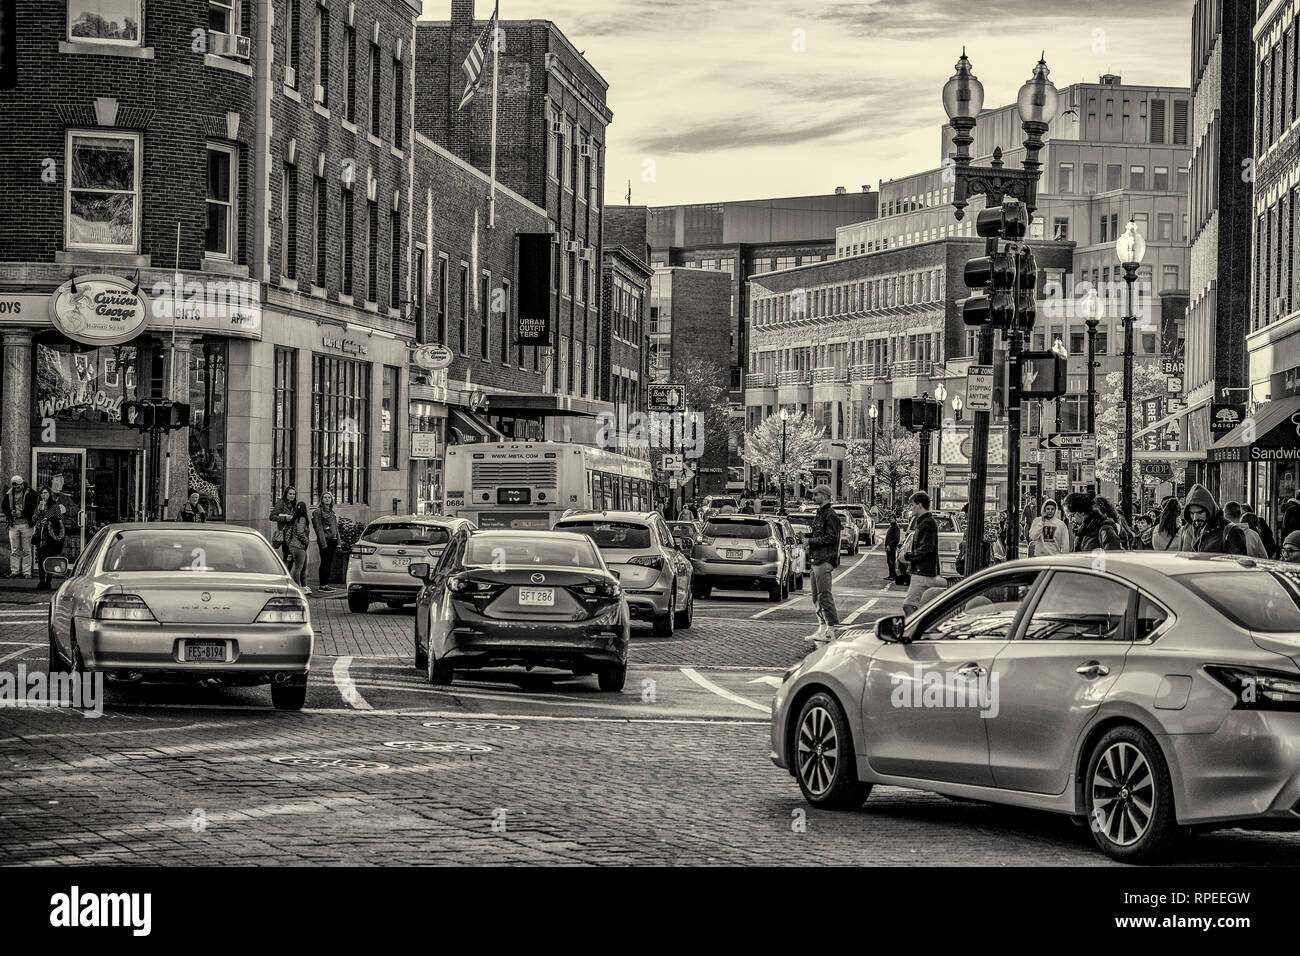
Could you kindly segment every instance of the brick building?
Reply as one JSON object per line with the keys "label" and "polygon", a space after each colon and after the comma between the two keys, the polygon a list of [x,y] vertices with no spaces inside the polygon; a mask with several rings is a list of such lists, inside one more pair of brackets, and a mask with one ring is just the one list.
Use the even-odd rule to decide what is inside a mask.
{"label": "brick building", "polygon": [[601,399],[633,409],[645,408],[647,373],[651,267],[648,237],[648,208],[643,206],[607,207],[604,212],[604,244],[602,262],[602,307],[601,340],[603,347],[599,360],[598,379],[601,384]]}

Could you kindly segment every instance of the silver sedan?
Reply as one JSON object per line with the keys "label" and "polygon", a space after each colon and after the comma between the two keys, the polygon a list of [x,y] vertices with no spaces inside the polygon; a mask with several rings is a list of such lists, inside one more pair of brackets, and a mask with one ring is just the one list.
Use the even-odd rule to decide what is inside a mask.
{"label": "silver sedan", "polygon": [[810,805],[847,810],[865,802],[874,784],[903,786],[964,798],[1069,814],[1088,826],[1100,850],[1118,861],[1154,860],[1188,828],[1300,829],[1300,567],[1232,556],[1132,552],[1046,557],[997,565],[948,590],[907,618],[889,617],[820,648],[788,673],[773,702],[771,760],[794,776]]}
{"label": "silver sedan", "polygon": [[274,550],[259,532],[234,525],[155,523],[109,525],[99,531],[70,569],[65,558],[46,558],[45,570],[65,579],[51,601],[49,621],[50,672],[100,672],[125,681],[213,681],[234,685],[270,684],[273,704],[279,709],[299,709],[304,705],[313,638],[307,603]]}

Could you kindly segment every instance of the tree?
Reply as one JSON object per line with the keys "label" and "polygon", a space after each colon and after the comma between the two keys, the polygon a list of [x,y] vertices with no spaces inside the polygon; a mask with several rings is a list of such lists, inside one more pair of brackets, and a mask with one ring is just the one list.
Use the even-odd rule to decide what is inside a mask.
{"label": "tree", "polygon": [[[691,413],[697,416],[696,426],[703,441],[699,457],[692,460],[697,469],[704,467],[703,462],[706,455],[714,461],[712,467],[722,468],[724,479],[716,491],[724,491],[728,453],[733,435],[738,435],[739,430],[731,417],[728,391],[725,384],[729,373],[727,367],[707,360],[692,359],[676,364],[672,374],[672,382],[685,386],[685,414],[688,420]],[[665,483],[672,476],[662,470],[662,449],[650,456],[656,482]],[[703,475],[697,471],[692,489],[697,498],[703,485]],[[682,435],[674,431],[674,445],[677,450],[682,450]]]}
{"label": "tree", "polygon": [[877,494],[885,488],[889,488],[891,504],[898,500],[900,490],[905,494],[916,487],[919,479],[920,443],[917,435],[897,425],[892,430],[882,429],[878,431],[875,444],[874,470],[872,464],[871,438],[849,441],[846,457],[847,480],[850,487],[859,490],[870,487],[874,474]]}
{"label": "tree", "polygon": [[[1118,444],[1121,421],[1120,408],[1123,398],[1123,371],[1108,372],[1104,386],[1099,388],[1096,403],[1096,431],[1098,442],[1097,480],[1120,484],[1123,461],[1123,450]],[[1167,397],[1166,377],[1155,362],[1133,363],[1133,420],[1135,433],[1141,426],[1141,408],[1146,399]],[[1135,460],[1134,469],[1133,501],[1138,503],[1142,484],[1140,469]]]}
{"label": "tree", "polygon": [[784,456],[782,439],[783,423],[779,414],[767,416],[759,426],[745,434],[742,456],[745,461],[765,474],[774,482],[784,485],[796,479],[810,481],[812,468],[819,457],[824,429],[804,412],[790,417],[785,424]]}

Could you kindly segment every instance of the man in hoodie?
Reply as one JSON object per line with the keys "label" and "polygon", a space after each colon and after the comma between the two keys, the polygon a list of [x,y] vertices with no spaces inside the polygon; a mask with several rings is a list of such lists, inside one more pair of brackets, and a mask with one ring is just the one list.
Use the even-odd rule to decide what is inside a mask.
{"label": "man in hoodie", "polygon": [[1031,557],[1067,553],[1071,550],[1069,532],[1064,522],[1057,516],[1057,503],[1050,498],[1044,500],[1041,515],[1032,521],[1029,532],[1029,553]]}
{"label": "man in hoodie", "polygon": [[1245,529],[1229,521],[1213,496],[1204,486],[1195,483],[1189,492],[1184,507],[1184,519],[1193,529],[1189,536],[1194,551],[1200,553],[1222,553],[1242,555],[1248,555]]}
{"label": "man in hoodie", "polygon": [[1117,525],[1102,510],[1097,508],[1094,496],[1083,492],[1075,492],[1066,496],[1064,504],[1069,520],[1070,532],[1075,543],[1073,551],[1078,552],[1091,552],[1096,550],[1113,551],[1125,550]]}
{"label": "man in hoodie", "polygon": [[885,580],[893,582],[896,577],[896,563],[898,549],[901,543],[902,533],[896,516],[890,515],[889,526],[884,539],[886,558],[889,572]]}
{"label": "man in hoodie", "polygon": [[1231,501],[1224,505],[1224,515],[1229,522],[1241,528],[1245,536],[1247,552],[1251,557],[1269,557],[1269,553],[1259,534],[1255,532],[1245,520],[1242,505],[1235,501]]}

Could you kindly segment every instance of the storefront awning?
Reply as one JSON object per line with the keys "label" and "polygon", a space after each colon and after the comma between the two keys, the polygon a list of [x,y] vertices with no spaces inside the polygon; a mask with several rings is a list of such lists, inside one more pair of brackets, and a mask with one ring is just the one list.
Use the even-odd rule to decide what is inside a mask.
{"label": "storefront awning", "polygon": [[594,418],[604,411],[611,410],[608,403],[578,398],[566,395],[539,394],[488,393],[487,398],[487,408],[492,415],[523,418],[582,417]]}
{"label": "storefront awning", "polygon": [[452,406],[448,411],[448,429],[457,437],[460,444],[507,441],[506,436],[477,415],[464,409]]}
{"label": "storefront awning", "polygon": [[1265,404],[1229,433],[1223,436],[1207,450],[1208,462],[1285,461],[1300,460],[1300,396],[1292,396]]}

